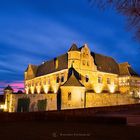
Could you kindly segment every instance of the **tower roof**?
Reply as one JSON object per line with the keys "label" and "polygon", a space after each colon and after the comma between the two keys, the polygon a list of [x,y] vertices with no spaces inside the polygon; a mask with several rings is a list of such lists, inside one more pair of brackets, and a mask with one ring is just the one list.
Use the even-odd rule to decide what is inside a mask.
{"label": "tower roof", "polygon": [[68,52],[71,51],[80,51],[75,43],[74,42]]}
{"label": "tower roof", "polygon": [[9,85],[3,89],[6,90],[12,90],[13,91],[12,87]]}
{"label": "tower roof", "polygon": [[79,80],[79,76],[78,73],[74,68],[70,68],[68,73],[68,77],[67,81],[61,86],[73,86],[84,87],[84,84],[83,86]]}

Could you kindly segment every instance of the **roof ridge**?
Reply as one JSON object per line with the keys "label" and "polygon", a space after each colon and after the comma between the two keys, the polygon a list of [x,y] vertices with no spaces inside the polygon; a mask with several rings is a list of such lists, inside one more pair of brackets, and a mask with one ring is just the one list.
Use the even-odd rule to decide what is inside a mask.
{"label": "roof ridge", "polygon": [[91,51],[91,53],[92,53],[106,57],[111,58],[115,60],[112,56],[105,55],[100,53],[98,53]]}

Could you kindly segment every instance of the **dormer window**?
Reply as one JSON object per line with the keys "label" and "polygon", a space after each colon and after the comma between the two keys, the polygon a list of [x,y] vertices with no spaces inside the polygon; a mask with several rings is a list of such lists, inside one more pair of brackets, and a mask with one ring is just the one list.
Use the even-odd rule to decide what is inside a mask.
{"label": "dormer window", "polygon": [[56,58],[54,58],[54,61],[55,69],[58,69],[58,59]]}
{"label": "dormer window", "polygon": [[87,66],[90,66],[89,61],[87,61]]}

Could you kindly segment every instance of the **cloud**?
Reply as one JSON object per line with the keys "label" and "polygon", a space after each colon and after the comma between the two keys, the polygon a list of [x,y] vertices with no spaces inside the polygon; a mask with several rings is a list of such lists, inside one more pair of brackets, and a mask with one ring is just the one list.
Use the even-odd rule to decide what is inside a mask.
{"label": "cloud", "polygon": [[4,94],[3,93],[4,88],[8,86],[9,85],[13,88],[14,92],[18,92],[16,91],[20,90],[24,91],[24,82],[22,81],[7,81],[3,82],[0,82],[0,94]]}
{"label": "cloud", "polygon": [[0,36],[0,81],[14,81],[24,81],[23,73],[29,63],[36,64],[41,64],[42,61],[51,59],[66,52],[74,41],[76,43],[80,46],[79,47],[85,43],[89,44],[90,50],[100,53],[114,57],[118,62],[127,61],[131,63],[136,70],[140,72],[140,68],[139,61],[135,58],[139,58],[139,52],[138,48],[139,44],[133,41],[130,34],[125,31],[124,24],[124,19],[119,15],[112,11],[108,11],[102,12],[95,8],[89,6],[88,2],[84,0],[79,1],[71,0],[68,1],[62,0],[61,3],[53,0],[39,0],[19,0],[21,1],[15,0],[11,1],[6,0],[5,2],[0,1],[0,19],[1,17],[0,28],[1,33]]}

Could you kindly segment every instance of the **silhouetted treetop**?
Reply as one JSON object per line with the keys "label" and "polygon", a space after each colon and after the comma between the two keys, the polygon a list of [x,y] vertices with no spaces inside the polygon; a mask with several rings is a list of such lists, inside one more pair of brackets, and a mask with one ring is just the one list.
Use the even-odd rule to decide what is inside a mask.
{"label": "silhouetted treetop", "polygon": [[137,38],[140,42],[140,0],[89,0],[89,1],[92,5],[92,6],[96,5],[98,7],[102,9],[106,9],[107,7],[111,7],[115,9],[118,12],[122,14],[127,17],[128,22],[128,26],[130,30],[131,29],[135,31],[135,38]]}

